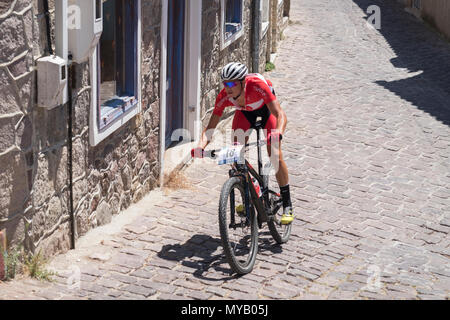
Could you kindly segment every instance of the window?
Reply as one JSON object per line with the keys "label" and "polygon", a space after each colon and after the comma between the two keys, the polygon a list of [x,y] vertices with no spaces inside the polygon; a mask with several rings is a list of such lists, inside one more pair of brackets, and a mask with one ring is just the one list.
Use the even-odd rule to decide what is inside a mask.
{"label": "window", "polygon": [[269,21],[270,21],[269,17],[270,9],[270,0],[261,0],[261,10],[260,8],[261,14],[261,39],[265,35],[268,29],[269,25]]}
{"label": "window", "polygon": [[222,14],[222,26],[221,49],[226,47],[234,41],[238,39],[243,33],[243,0],[221,0]]}
{"label": "window", "polygon": [[137,10],[136,1],[132,0],[105,0],[103,4],[104,19],[103,20],[103,32],[100,41],[98,59],[98,73],[100,76],[98,80],[100,90],[98,92],[98,125],[100,130],[103,130],[115,120],[137,104],[137,50],[136,46],[137,42]]}
{"label": "window", "polygon": [[141,107],[140,96],[140,49],[141,41],[140,8],[141,0],[100,0],[101,7],[96,9],[103,21],[103,31],[98,45],[91,60],[92,96],[96,98],[92,99],[90,118],[90,142],[93,147],[119,128],[139,112]]}

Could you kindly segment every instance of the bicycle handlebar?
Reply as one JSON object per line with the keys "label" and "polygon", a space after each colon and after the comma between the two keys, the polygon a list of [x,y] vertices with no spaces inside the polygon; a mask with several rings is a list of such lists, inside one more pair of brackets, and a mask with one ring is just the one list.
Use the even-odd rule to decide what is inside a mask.
{"label": "bicycle handlebar", "polygon": [[[209,157],[207,158],[215,159],[216,157],[216,153],[220,152],[223,149],[213,149],[211,150],[205,150],[204,153],[204,157]],[[262,141],[250,143],[245,145],[244,147],[247,148],[251,146],[257,146],[259,143],[259,146],[262,146],[267,144],[267,140],[260,140]]]}

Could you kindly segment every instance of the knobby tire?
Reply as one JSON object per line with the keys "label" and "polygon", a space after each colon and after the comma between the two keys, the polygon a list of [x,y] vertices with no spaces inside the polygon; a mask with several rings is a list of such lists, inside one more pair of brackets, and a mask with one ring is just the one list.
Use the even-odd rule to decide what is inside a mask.
{"label": "knobby tire", "polygon": [[258,229],[257,220],[254,209],[251,209],[250,228],[251,229],[250,236],[249,252],[247,260],[245,262],[241,263],[235,254],[229,236],[229,228],[231,211],[229,215],[227,209],[230,204],[230,194],[235,190],[241,193],[242,200],[244,193],[244,187],[239,177],[232,177],[226,181],[222,188],[220,197],[219,208],[219,226],[224,252],[231,269],[236,273],[242,275],[251,272],[255,263],[258,250]]}

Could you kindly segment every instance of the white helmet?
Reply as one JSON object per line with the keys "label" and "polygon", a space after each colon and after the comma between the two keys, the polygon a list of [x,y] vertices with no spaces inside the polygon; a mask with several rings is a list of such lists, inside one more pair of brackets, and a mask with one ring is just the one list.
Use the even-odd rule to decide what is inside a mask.
{"label": "white helmet", "polygon": [[222,72],[221,77],[222,81],[239,80],[243,80],[248,74],[248,69],[245,65],[240,63],[233,62],[228,64],[222,69]]}

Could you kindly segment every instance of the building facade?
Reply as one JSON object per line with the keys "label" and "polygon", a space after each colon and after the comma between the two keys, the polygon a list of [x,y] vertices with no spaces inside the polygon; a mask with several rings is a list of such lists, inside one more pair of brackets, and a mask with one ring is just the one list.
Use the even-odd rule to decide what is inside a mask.
{"label": "building facade", "polygon": [[450,39],[450,2],[446,0],[397,0],[401,3],[406,7],[408,11],[420,18],[447,37],[447,39]]}
{"label": "building facade", "polygon": [[22,244],[30,253],[41,250],[47,257],[73,248],[77,239],[91,229],[109,223],[112,218],[164,182],[164,175],[174,168],[167,159],[167,153],[188,149],[178,147],[176,130],[182,128],[197,134],[209,118],[216,96],[221,88],[219,72],[223,65],[232,61],[240,61],[247,64],[253,72],[262,72],[280,40],[289,12],[289,0],[60,0],[0,0],[0,147],[0,230],[4,230],[10,247]]}

